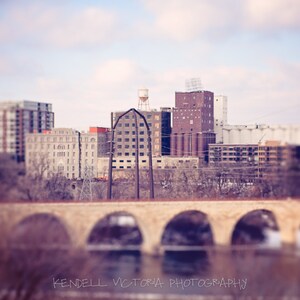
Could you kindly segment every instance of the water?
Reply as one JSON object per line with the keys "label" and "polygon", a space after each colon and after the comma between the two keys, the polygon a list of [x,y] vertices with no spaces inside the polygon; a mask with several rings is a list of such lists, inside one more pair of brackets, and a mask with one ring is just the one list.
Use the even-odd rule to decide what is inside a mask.
{"label": "water", "polygon": [[284,253],[279,250],[254,249],[250,250],[228,250],[217,251],[212,249],[208,251],[168,251],[162,256],[155,257],[142,254],[138,251],[122,251],[90,252],[80,264],[85,267],[78,269],[78,261],[73,261],[73,265],[68,274],[60,274],[54,278],[50,278],[44,285],[48,291],[56,290],[58,299],[61,297],[89,299],[93,297],[101,299],[199,299],[203,296],[222,296],[229,299],[236,297],[256,296],[278,298],[285,296],[300,298],[300,257],[290,253]]}

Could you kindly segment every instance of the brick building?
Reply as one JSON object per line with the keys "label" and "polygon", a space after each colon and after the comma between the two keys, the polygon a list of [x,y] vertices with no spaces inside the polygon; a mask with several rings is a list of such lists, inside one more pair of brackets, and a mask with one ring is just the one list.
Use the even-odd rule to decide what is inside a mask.
{"label": "brick building", "polygon": [[[170,154],[170,143],[171,121],[171,108],[161,108],[160,112],[156,110],[143,111],[139,111],[145,118],[150,128],[151,133],[152,153],[153,157],[168,155]],[[114,153],[115,157],[123,157],[127,159],[135,156],[136,134],[135,121],[133,111],[121,118],[116,128],[115,135]],[[141,117],[137,116],[139,145],[139,157],[147,156],[148,150],[147,129]],[[117,118],[125,112],[114,112],[114,122],[116,122]]]}
{"label": "brick building", "polygon": [[175,92],[175,108],[173,108],[173,125],[171,137],[171,156],[188,156],[199,157],[203,160],[208,160],[208,144],[215,143],[214,122],[214,95],[212,92],[200,90],[202,91],[184,92]]}

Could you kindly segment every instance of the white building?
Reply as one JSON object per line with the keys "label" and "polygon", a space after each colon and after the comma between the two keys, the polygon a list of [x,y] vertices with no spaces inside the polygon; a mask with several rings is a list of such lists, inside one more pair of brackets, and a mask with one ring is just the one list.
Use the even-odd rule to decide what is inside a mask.
{"label": "white building", "polygon": [[223,138],[223,144],[253,144],[264,143],[270,140],[275,140],[279,141],[284,144],[287,143],[287,144],[300,145],[300,125],[272,125],[256,124],[254,125],[227,125],[222,128]]}
{"label": "white building", "polygon": [[51,177],[52,174],[58,173],[70,179],[79,178],[83,178],[84,176],[86,167],[88,167],[92,177],[97,177],[97,171],[98,157],[107,156],[109,149],[108,139],[110,135],[109,129],[100,127],[90,127],[89,132],[79,132],[73,129],[65,128],[57,128],[41,133],[32,133],[26,135],[26,168],[29,173],[41,173],[42,169],[44,170],[42,175],[46,177]]}
{"label": "white building", "polygon": [[223,143],[223,130],[222,132],[223,127],[227,125],[227,96],[218,95],[214,95],[214,131],[216,134],[216,143]]}

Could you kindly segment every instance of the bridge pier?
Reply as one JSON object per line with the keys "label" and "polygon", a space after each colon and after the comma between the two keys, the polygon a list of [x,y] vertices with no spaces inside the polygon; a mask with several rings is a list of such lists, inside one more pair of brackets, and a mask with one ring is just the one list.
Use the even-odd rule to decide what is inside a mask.
{"label": "bridge pier", "polygon": [[237,221],[235,220],[230,219],[226,218],[214,217],[215,218],[210,218],[210,223],[213,235],[213,237],[215,245],[220,246],[230,246],[231,244],[232,234],[234,230]]}
{"label": "bridge pier", "polygon": [[299,223],[294,221],[296,221],[297,220],[287,218],[283,218],[279,216],[278,215],[277,220],[279,226],[279,230],[281,239],[282,246],[289,249],[298,247],[297,246],[297,235],[299,228]]}

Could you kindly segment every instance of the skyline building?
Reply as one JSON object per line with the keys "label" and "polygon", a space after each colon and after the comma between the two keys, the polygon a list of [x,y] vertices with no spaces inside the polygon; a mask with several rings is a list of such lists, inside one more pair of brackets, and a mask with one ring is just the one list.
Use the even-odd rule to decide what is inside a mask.
{"label": "skyline building", "polygon": [[175,92],[175,106],[173,109],[173,125],[171,137],[171,156],[186,156],[199,157],[204,161],[208,161],[208,144],[211,144],[215,142],[214,124],[214,96],[213,92],[201,90],[197,91],[185,92]]}
{"label": "skyline building", "polygon": [[[151,133],[152,154],[154,157],[168,155],[170,154],[170,144],[171,122],[171,108],[161,108],[160,111],[154,109],[145,111],[139,110],[139,111],[145,118],[149,126]],[[116,157],[135,157],[135,146],[136,132],[134,114],[131,112],[121,118],[116,128],[115,134],[114,155]],[[139,145],[139,156],[147,156],[148,149],[147,133],[147,129],[141,117],[137,116]],[[113,122],[115,123],[118,117],[119,117],[125,112],[113,112]]]}
{"label": "skyline building", "polygon": [[26,139],[26,168],[29,173],[33,173],[42,168],[45,170],[43,176],[47,177],[51,177],[52,174],[58,173],[70,179],[83,178],[84,172],[86,167],[89,167],[93,177],[97,177],[97,171],[98,157],[103,157],[108,156],[110,132],[108,128],[98,127],[90,127],[89,132],[81,132],[68,128],[58,128],[40,133],[35,133],[27,134]]}
{"label": "skyline building", "polygon": [[25,100],[20,101],[12,101],[0,102],[0,153],[9,153],[13,158],[19,162],[25,161],[25,134],[35,132],[40,133],[45,130],[51,130],[54,126],[54,112],[52,112],[52,104]]}
{"label": "skyline building", "polygon": [[223,143],[223,130],[222,130],[224,126],[228,125],[227,110],[228,112],[227,103],[228,103],[227,96],[219,95],[215,95],[214,98],[214,131],[216,134],[216,143]]}

